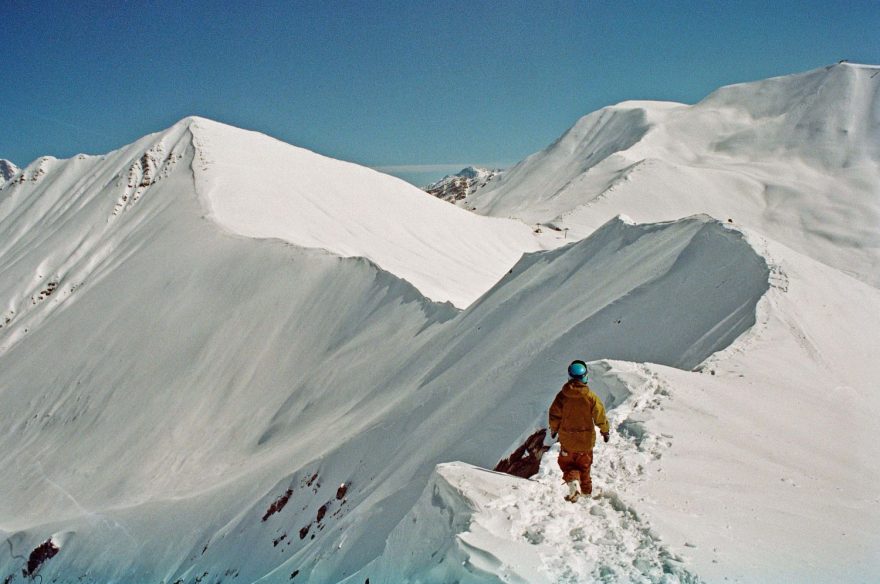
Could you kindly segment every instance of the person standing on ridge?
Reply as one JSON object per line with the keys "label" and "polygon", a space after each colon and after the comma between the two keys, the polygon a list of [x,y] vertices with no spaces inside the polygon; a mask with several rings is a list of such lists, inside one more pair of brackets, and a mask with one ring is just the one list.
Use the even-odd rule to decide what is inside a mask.
{"label": "person standing on ridge", "polygon": [[609,442],[609,426],[604,405],[601,400],[587,385],[587,367],[585,361],[575,360],[568,367],[569,378],[555,398],[549,410],[549,425],[552,439],[558,435],[561,448],[558,463],[563,472],[563,479],[569,488],[569,494],[564,498],[568,501],[575,502],[581,494],[589,496],[592,492],[592,483],[590,473],[596,436],[595,427],[599,426],[604,442]]}

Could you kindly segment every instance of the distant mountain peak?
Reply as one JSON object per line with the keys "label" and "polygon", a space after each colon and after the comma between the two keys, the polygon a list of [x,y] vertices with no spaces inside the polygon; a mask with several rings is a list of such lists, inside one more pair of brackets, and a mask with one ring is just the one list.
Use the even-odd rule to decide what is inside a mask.
{"label": "distant mountain peak", "polygon": [[500,170],[474,166],[469,166],[453,175],[449,175],[423,188],[426,192],[440,199],[450,202],[455,203],[464,199],[483,187],[500,174]]}
{"label": "distant mountain peak", "polygon": [[481,167],[469,166],[460,171],[457,176],[474,179],[483,178],[488,176],[498,171]]}

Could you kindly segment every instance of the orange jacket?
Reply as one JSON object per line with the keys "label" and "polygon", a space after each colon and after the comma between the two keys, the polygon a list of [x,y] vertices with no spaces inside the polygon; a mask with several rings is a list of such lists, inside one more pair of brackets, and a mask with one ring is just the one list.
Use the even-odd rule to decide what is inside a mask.
{"label": "orange jacket", "polygon": [[596,438],[595,426],[599,427],[602,433],[609,433],[609,425],[604,406],[601,400],[585,383],[572,379],[565,384],[554,400],[549,411],[549,426],[552,433],[558,432],[562,449],[571,452],[582,452],[591,451],[595,444]]}

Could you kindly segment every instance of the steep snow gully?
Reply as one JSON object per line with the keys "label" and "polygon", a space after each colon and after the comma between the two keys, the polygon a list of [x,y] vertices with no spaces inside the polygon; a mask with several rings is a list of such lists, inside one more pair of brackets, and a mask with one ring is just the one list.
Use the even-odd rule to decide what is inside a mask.
{"label": "steep snow gully", "polygon": [[[426,485],[495,482],[521,485],[492,503],[510,524],[492,523],[487,534],[510,528],[518,537],[525,521],[538,530],[525,536],[543,551],[545,581],[576,581],[580,574],[647,574],[656,581],[688,581],[689,574],[612,487],[607,498],[577,509],[604,527],[605,536],[586,528],[570,537],[582,552],[588,540],[622,553],[609,564],[565,567],[546,553],[560,537],[536,504],[563,515],[554,498],[552,456],[535,483],[491,476],[460,465],[434,467],[452,461],[490,468],[541,423],[566,361],[574,357],[651,362],[689,369],[728,345],[755,322],[755,306],[768,286],[769,267],[737,231],[704,215],[650,226],[615,218],[589,238],[556,250],[528,254],[476,302],[463,311],[429,301],[410,284],[365,259],[340,257],[273,239],[242,237],[207,220],[192,169],[200,164],[222,184],[223,164],[207,165],[186,124],[103,157],[42,161],[23,170],[24,181],[4,184],[0,197],[0,292],[10,320],[0,332],[0,469],[0,535],[15,553],[0,557],[0,574],[8,584],[25,580],[20,559],[41,546],[55,551],[33,570],[47,582],[272,582],[407,581],[388,561],[410,513],[429,512],[419,502]],[[468,578],[431,579],[434,557],[412,557],[409,581],[518,581],[481,571],[474,553]],[[610,406],[635,409],[636,392],[599,373],[597,381]],[[638,425],[631,419],[622,463],[636,476],[638,456],[650,456],[654,445],[639,445]],[[447,489],[438,505],[455,508],[455,495]],[[631,551],[638,561],[628,567],[621,563]]]}

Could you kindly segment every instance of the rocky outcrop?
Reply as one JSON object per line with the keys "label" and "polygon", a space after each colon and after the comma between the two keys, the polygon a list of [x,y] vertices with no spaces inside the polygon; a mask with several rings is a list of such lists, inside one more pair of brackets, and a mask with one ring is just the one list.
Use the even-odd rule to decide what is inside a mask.
{"label": "rocky outcrop", "polygon": [[19,172],[19,168],[9,160],[0,159],[0,181],[4,182],[8,180],[14,176]]}
{"label": "rocky outcrop", "polygon": [[499,170],[469,166],[454,175],[448,175],[440,180],[425,187],[424,190],[435,197],[454,203],[462,200],[488,184],[494,178],[500,174]]}

